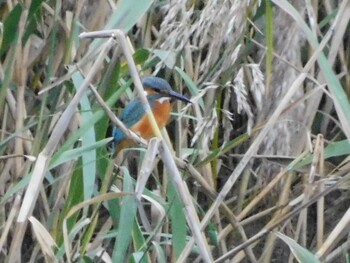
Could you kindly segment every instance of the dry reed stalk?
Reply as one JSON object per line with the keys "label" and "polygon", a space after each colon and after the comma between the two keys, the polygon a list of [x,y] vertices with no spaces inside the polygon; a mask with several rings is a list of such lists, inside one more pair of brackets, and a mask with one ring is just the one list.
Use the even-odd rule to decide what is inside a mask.
{"label": "dry reed stalk", "polygon": [[[203,81],[210,81],[212,86],[216,89],[208,89],[195,104],[192,108],[191,116],[186,127],[177,126],[176,134],[181,133],[182,138],[176,137],[177,152],[186,153],[186,157],[180,154],[181,158],[188,158],[194,152],[193,158],[204,159],[208,154],[211,161],[197,169],[187,161],[172,157],[175,161],[178,168],[184,170],[189,179],[195,181],[195,185],[191,190],[193,196],[184,196],[198,202],[199,209],[206,209],[209,199],[218,201],[221,197],[220,209],[208,211],[214,215],[209,230],[214,224],[220,230],[219,237],[220,245],[211,247],[213,255],[217,255],[220,262],[235,255],[232,261],[247,260],[252,262],[256,261],[255,257],[259,256],[263,248],[263,243],[267,237],[266,247],[272,248],[274,236],[266,237],[272,229],[282,226],[287,233],[290,227],[297,226],[297,234],[293,238],[300,243],[312,249],[317,246],[320,251],[324,250],[323,255],[326,261],[337,260],[342,257],[342,253],[350,247],[349,242],[338,243],[345,229],[349,224],[345,218],[338,222],[337,218],[349,216],[344,205],[348,201],[347,191],[350,185],[344,181],[348,178],[349,167],[343,164],[336,167],[339,171],[327,172],[327,163],[323,163],[322,150],[319,154],[320,162],[312,167],[310,171],[310,179],[315,173],[315,168],[319,169],[320,173],[325,175],[325,179],[315,180],[315,189],[305,189],[304,194],[300,194],[306,182],[300,182],[298,177],[293,183],[293,187],[284,184],[283,192],[293,191],[292,201],[277,206],[273,205],[265,207],[264,201],[271,202],[270,194],[279,194],[279,200],[283,199],[282,187],[277,189],[276,185],[285,177],[285,163],[292,159],[296,158],[293,163],[298,163],[305,155],[297,156],[303,147],[312,149],[309,145],[315,136],[311,134],[311,125],[316,124],[319,119],[314,117],[318,111],[323,118],[321,126],[318,130],[325,136],[325,144],[331,143],[342,135],[342,128],[347,134],[349,129],[345,116],[339,115],[339,122],[334,112],[334,102],[337,112],[339,112],[339,106],[333,96],[332,91],[328,91],[327,83],[317,65],[312,65],[307,72],[304,72],[300,65],[300,58],[307,62],[307,55],[317,48],[304,45],[304,36],[294,35],[295,29],[288,30],[294,22],[288,23],[282,13],[278,14],[283,24],[275,19],[274,25],[276,34],[275,51],[271,53],[274,58],[274,68],[270,71],[275,73],[275,80],[272,91],[264,95],[264,78],[260,69],[265,70],[262,66],[266,55],[270,51],[264,45],[257,42],[266,36],[265,25],[261,23],[264,14],[260,12],[254,21],[250,20],[247,16],[254,15],[256,2],[248,1],[235,2],[224,0],[217,1],[211,0],[204,3],[183,0],[179,1],[169,0],[153,6],[149,13],[149,17],[142,20],[134,27],[130,35],[136,46],[148,47],[151,55],[143,66],[148,66],[148,62],[161,58],[153,58],[156,52],[153,48],[164,47],[171,55],[172,63],[162,63],[156,66],[156,71],[160,70],[169,76],[171,67],[177,66],[195,82],[194,86],[189,86],[189,91],[193,94],[199,91],[201,93],[208,85]],[[27,154],[43,147],[42,143],[37,143],[38,138],[46,139],[47,134],[43,136],[38,135],[39,127],[33,132],[36,123],[22,131],[15,128],[15,124],[19,127],[35,122],[37,112],[32,110],[32,103],[24,100],[35,98],[34,94],[27,98],[27,94],[32,83],[33,72],[39,80],[39,84],[35,84],[35,90],[41,89],[41,82],[46,76],[42,70],[46,68],[47,54],[50,50],[48,46],[53,40],[49,40],[48,36],[55,33],[54,27],[58,29],[60,39],[69,38],[74,35],[72,31],[78,24],[91,30],[99,24],[103,24],[103,19],[110,16],[109,12],[103,13],[109,5],[112,10],[116,6],[110,1],[94,13],[86,12],[94,4],[93,0],[63,1],[58,0],[55,11],[46,3],[42,4],[44,14],[42,22],[38,20],[37,29],[40,34],[33,33],[26,46],[21,46],[18,55],[27,53],[26,49],[30,46],[29,56],[22,58],[28,62],[22,65],[16,65],[16,70],[20,73],[14,82],[17,84],[15,88],[11,86],[7,89],[6,100],[7,104],[3,107],[2,122],[1,138],[7,141],[2,144],[6,147],[3,151],[3,157],[0,157],[0,195],[5,194],[6,205],[2,206],[0,212],[0,224],[7,226],[14,220],[13,210],[7,211],[7,206],[15,204],[20,195],[16,195],[16,199],[9,199],[9,194],[14,191],[18,194],[22,192],[14,189],[21,187],[21,183],[11,181],[15,172],[21,176],[26,174],[30,166],[29,159],[25,159]],[[248,128],[252,127],[256,118],[260,118],[260,123],[265,123],[265,119],[273,112],[271,109],[278,106],[278,100],[289,87],[291,80],[305,73],[307,73],[305,85],[299,95],[294,96],[285,106],[280,116],[281,121],[273,127],[276,131],[267,135],[272,137],[266,139],[266,149],[274,154],[252,154],[250,158],[267,160],[269,166],[275,166],[274,171],[282,169],[284,170],[271,180],[266,180],[268,189],[260,189],[261,179],[275,173],[267,170],[268,175],[265,177],[264,169],[255,170],[258,161],[254,161],[254,166],[247,166],[243,169],[244,177],[240,186],[235,186],[235,181],[240,174],[230,178],[231,188],[227,195],[217,194],[215,182],[219,182],[217,186],[221,187],[220,183],[226,179],[226,175],[243,155],[241,149],[247,146],[249,138],[244,139],[244,144],[238,148],[234,147],[229,149],[236,154],[226,154],[227,150],[217,153],[217,151],[210,152],[211,148],[216,148],[234,141],[231,136],[238,134],[242,130],[233,120],[237,115],[233,113],[236,103],[233,99],[238,91],[237,97],[242,105],[238,105],[243,115],[247,115],[244,109],[244,103],[251,108],[248,120],[249,122]],[[324,52],[328,57],[329,65],[336,65],[331,73],[336,72],[336,76],[346,88],[350,82],[347,65],[348,48],[345,44],[347,40],[346,32],[350,18],[350,5],[348,0],[341,0],[333,1],[325,0],[321,7],[318,3],[307,0],[305,4],[305,9],[296,2],[301,8],[293,17],[297,20],[299,25],[308,23],[313,36],[323,38],[325,43],[330,38],[328,49]],[[62,202],[67,194],[67,201],[71,197],[65,192],[69,187],[71,175],[76,172],[73,161],[52,170],[54,178],[49,173],[47,187],[40,189],[37,208],[40,222],[47,221],[46,228],[57,232],[60,228],[58,219],[62,216],[61,210],[63,206]],[[92,59],[98,55],[95,48],[86,49],[93,46],[87,40],[80,44],[74,43],[70,46],[65,46],[63,41],[57,41],[57,51],[54,55],[50,69],[50,80],[55,82],[47,86],[55,87],[71,78],[71,74],[79,70],[86,71],[90,67]],[[142,196],[151,206],[152,217],[154,210],[157,215],[155,221],[161,221],[154,231],[155,235],[154,244],[148,243],[149,239],[145,241],[149,246],[144,254],[155,260],[156,250],[160,248],[158,234],[163,225],[167,225],[161,231],[166,235],[171,235],[169,220],[164,210],[158,202],[152,199]],[[92,252],[89,244],[83,244],[89,248],[79,246],[84,242],[77,236],[74,243],[70,241],[68,253],[74,251],[74,257],[79,248],[90,257],[93,252],[95,257],[101,255],[103,261],[110,262],[108,247],[99,240],[91,240],[97,251]],[[49,131],[53,130],[60,116],[61,111],[53,116],[48,116],[51,104],[47,103],[40,104],[44,110],[42,114],[52,120]],[[139,210],[140,226],[150,232],[152,223],[140,205]],[[34,242],[32,246],[30,262],[34,262],[40,257],[47,257],[40,249],[40,242]],[[16,89],[22,74],[22,69],[27,71],[25,97],[23,97],[23,89]],[[59,99],[59,107],[65,106],[64,101],[71,95],[65,89],[70,87],[64,84]],[[286,0],[275,0],[273,11],[281,9],[287,10],[288,14],[293,14],[292,11],[286,9]],[[0,78],[3,79],[3,70],[8,68],[10,53],[15,49],[11,48],[0,66]],[[6,240],[1,244],[6,235],[10,237],[18,228],[2,234],[0,238],[0,245],[6,250],[10,243]],[[309,208],[317,200],[317,230],[312,228],[312,215],[307,211],[314,211],[316,204]],[[70,68],[68,73],[62,72],[63,64],[72,64],[76,59],[79,65],[75,68]],[[177,87],[182,86],[183,78],[187,84],[184,75],[172,75]],[[78,115],[74,115],[74,125],[70,125],[67,133],[71,134],[81,120]],[[270,215],[275,215],[275,222],[270,224],[266,230],[260,232]],[[190,135],[194,138],[195,147],[184,149],[182,142],[190,142]],[[101,98],[106,94],[100,89],[97,95],[101,94],[99,103],[102,107],[109,108]],[[259,57],[255,56],[255,47],[251,50],[251,42],[264,53]],[[332,233],[332,241],[324,242],[324,233]],[[165,187],[168,176],[164,175],[163,194],[158,196],[165,199]],[[284,214],[283,218],[278,218],[278,213],[281,209],[285,211],[292,210],[289,214]],[[249,27],[257,32],[255,35],[249,34],[245,22],[249,21]],[[14,135],[7,134],[16,130],[16,135],[22,133],[17,139],[15,150]],[[171,245],[165,245],[163,253],[171,254]],[[298,132],[302,132],[308,140],[299,140]],[[220,132],[214,135],[213,141],[212,133],[214,124]],[[92,217],[96,219],[97,206],[93,206]],[[300,112],[304,112],[302,120],[295,121],[293,117],[300,118]],[[160,25],[163,14],[169,20]],[[109,189],[106,183],[101,189],[100,193]],[[134,140],[140,144],[144,145],[139,138],[135,135]],[[315,234],[316,238],[312,240],[307,238],[309,234]],[[308,54],[302,53],[297,45],[308,51]],[[16,117],[21,115],[24,121],[21,125],[21,120],[16,121]],[[272,254],[271,250],[265,249],[262,254]],[[194,136],[192,136],[193,124],[197,125]],[[168,141],[166,135],[163,130],[161,133],[164,140]],[[338,190],[328,196],[324,195],[331,192],[333,188]],[[91,231],[90,226],[84,233],[88,232],[95,233],[95,229]],[[283,30],[289,31],[284,40]],[[57,80],[51,77],[56,76],[65,76]],[[61,235],[52,233],[55,238],[59,239]],[[298,169],[297,173],[304,173],[305,169]],[[113,68],[115,64],[110,62],[108,68]],[[34,241],[35,236],[31,235],[27,238]],[[124,77],[125,64],[121,63],[123,72]],[[9,0],[10,9],[12,11],[13,3]],[[107,220],[106,229],[110,229],[110,224]],[[104,76],[104,80],[108,81],[107,72]],[[269,256],[264,256],[263,260],[268,261]],[[20,155],[12,154],[16,152],[24,152]],[[325,36],[326,28],[331,28]],[[25,105],[17,105],[21,100]],[[19,161],[9,157],[19,157]],[[61,8],[60,3],[68,5]],[[216,113],[212,110],[218,105]],[[330,246],[325,243],[336,242]],[[140,198],[142,191],[137,190]],[[85,10],[83,3],[89,6]],[[253,134],[259,129],[253,128]],[[82,223],[81,221],[76,224],[75,228]],[[273,253],[278,253],[278,249],[274,249]],[[288,160],[284,159],[287,151]],[[193,262],[200,262],[199,257]],[[320,104],[322,96],[324,105]],[[264,96],[267,96],[268,100],[264,101]],[[104,248],[108,252],[102,254]],[[201,109],[200,102],[205,106]],[[275,139],[273,136],[284,137]],[[51,200],[57,196],[57,201]],[[22,244],[26,242],[27,234]],[[324,155],[328,158],[327,150]],[[295,37],[291,41],[288,37]],[[278,67],[283,63],[285,67]],[[141,180],[148,180],[146,176]],[[338,225],[341,221],[345,225]],[[231,248],[238,243],[238,247]],[[279,90],[278,84],[283,87]],[[21,138],[22,145],[18,144]],[[288,168],[294,167],[291,163]],[[169,69],[164,69],[165,64]],[[24,177],[23,182],[29,177]],[[226,10],[218,10],[222,7]],[[32,131],[35,137],[33,141]],[[275,149],[278,154],[275,157]],[[334,204],[331,208],[329,203]],[[92,224],[100,221],[95,220]],[[20,62],[21,58],[15,60]],[[197,182],[202,186],[198,187]],[[252,236],[250,239],[245,236]],[[263,11],[263,7],[258,11]],[[265,16],[269,16],[266,11]],[[98,86],[106,87],[102,84]],[[114,115],[109,112],[109,116]],[[113,166],[112,170],[108,171],[112,174]],[[152,169],[150,165],[147,169]],[[148,251],[153,250],[153,254]],[[255,256],[252,252],[253,247]]]}
{"label": "dry reed stalk", "polygon": [[[259,262],[266,263],[271,262],[272,258],[272,255],[274,251],[274,247],[276,242],[276,236],[275,234],[270,232],[266,238],[263,249],[262,256],[259,260]],[[279,196],[277,206],[279,206],[283,207],[288,201],[290,193],[290,189],[292,182],[293,178],[292,173],[290,171],[284,179],[283,184],[283,188]],[[290,207],[286,205],[283,209],[276,211],[272,218],[266,225],[263,229],[267,229],[284,216],[290,211]]]}
{"label": "dry reed stalk", "polygon": [[[271,79],[269,95],[264,100],[262,110],[258,112],[257,120],[260,123],[270,116],[274,110],[278,107],[284,95],[290,88],[292,84],[299,74],[299,72],[293,68],[294,67],[301,69],[301,59],[300,55],[301,44],[304,40],[303,34],[291,17],[286,16],[285,12],[281,9],[276,9],[276,14],[274,18],[274,50],[281,57],[288,61],[293,61],[293,66],[283,63],[280,59],[274,59],[272,66],[272,70],[273,74]],[[300,102],[297,106],[285,113],[269,132],[261,145],[260,153],[264,155],[276,154],[277,155],[294,156],[299,154],[303,149],[306,141],[301,138],[306,138],[306,134],[302,124],[305,117],[305,102]],[[279,171],[279,167],[268,162],[261,162],[259,174],[273,175]],[[300,87],[290,99],[289,103],[292,103],[304,95],[303,89]],[[294,6],[302,14],[304,9],[303,1],[295,1]],[[269,182],[270,178],[264,178],[264,180]]]}
{"label": "dry reed stalk", "polygon": [[[67,261],[70,263],[72,262],[71,251],[72,251],[71,247],[71,243],[69,241],[69,237],[67,223],[68,219],[71,217],[80,210],[82,210],[85,206],[93,204],[99,204],[103,202],[104,201],[106,201],[122,197],[122,196],[134,194],[132,193],[127,192],[123,192],[117,191],[119,192],[112,192],[100,194],[100,195],[84,201],[73,206],[67,213],[64,218],[62,226],[65,251],[67,257]],[[85,225],[89,225],[91,223],[91,219],[90,218],[86,218],[81,222],[80,223],[81,227]]]}
{"label": "dry reed stalk", "polygon": [[219,258],[214,261],[216,262],[222,262],[227,259],[238,253],[247,246],[254,244],[258,240],[265,236],[271,231],[282,224],[285,221],[290,219],[297,214],[303,209],[311,205],[319,200],[319,198],[328,194],[339,187],[344,182],[350,178],[347,172],[342,171],[337,174],[342,178],[331,186],[327,188],[322,192],[318,193],[306,204],[300,205],[292,211],[282,217],[275,222],[269,227],[265,229],[263,229],[245,242],[239,245],[225,254]]}
{"label": "dry reed stalk", "polygon": [[[338,12],[337,17],[333,20],[333,24],[336,21],[342,21],[341,23],[337,23],[336,28],[335,26],[334,34],[331,40],[328,55],[328,61],[330,65],[334,65],[336,59],[337,53],[340,53],[340,57],[344,57],[341,54],[343,49],[341,48],[343,44],[343,39],[346,31],[346,27],[350,20],[350,4],[346,0],[341,2],[341,4],[338,9],[343,11],[342,12]],[[315,96],[313,96],[312,100],[308,103],[305,116],[306,116],[305,124],[309,127],[311,127],[317,111],[317,108],[320,103],[322,97],[322,93],[320,92]],[[320,71],[315,78],[321,83],[324,82],[324,77]],[[327,0],[324,5],[329,13],[334,11],[329,4]]]}
{"label": "dry reed stalk", "polygon": [[[211,255],[209,251],[208,245],[199,228],[199,220],[193,204],[191,203],[190,194],[184,182],[182,181],[181,176],[175,164],[175,162],[171,154],[167,145],[163,142],[163,154],[161,155],[164,163],[167,168],[168,172],[172,175],[172,179],[185,208],[189,225],[191,229],[201,253],[202,258],[206,262],[212,262]],[[145,112],[148,117],[156,137],[162,139],[162,137],[145,94],[138,72],[131,53],[129,45],[126,41],[124,33],[119,30],[116,30],[112,32],[106,32],[102,31],[95,34],[94,32],[81,34],[80,37],[84,38],[87,37],[104,36],[110,34],[111,36],[116,38],[122,49],[128,63],[128,66],[141,102],[143,107],[145,108]]]}
{"label": "dry reed stalk", "polygon": [[33,170],[32,177],[25,194],[20,211],[18,216],[10,251],[9,258],[13,259],[16,263],[19,259],[17,251],[18,251],[18,245],[22,243],[27,224],[27,220],[30,216],[34,208],[40,189],[44,175],[47,171],[48,163],[56,148],[62,136],[69,124],[71,119],[75,113],[76,108],[79,102],[81,97],[85,92],[94,76],[100,69],[105,55],[113,43],[113,39],[111,39],[104,44],[103,52],[101,52],[79,90],[75,95],[66,109],[62,114],[53,131],[50,138],[42,152],[39,153],[38,157]]}
{"label": "dry reed stalk", "polygon": [[[253,208],[257,206],[259,202],[261,202],[264,197],[266,197],[281,179],[285,176],[287,171],[283,170],[272,180],[269,183],[260,193],[251,200],[237,216],[237,220],[241,221],[244,218],[253,210]],[[231,225],[228,225],[220,234],[219,239],[224,239],[233,229]]]}
{"label": "dry reed stalk", "polygon": [[12,205],[12,207],[8,215],[6,222],[3,227],[1,236],[0,237],[0,251],[2,251],[4,245],[8,237],[8,235],[12,225],[14,224],[15,218],[20,208],[21,196],[22,195],[18,194],[15,197],[15,199]]}
{"label": "dry reed stalk", "polygon": [[318,250],[316,254],[317,257],[321,259],[326,256],[326,255],[339,241],[342,237],[347,234],[346,228],[347,230],[350,224],[350,209],[349,207],[341,219],[336,226],[329,235],[322,245]]}
{"label": "dry reed stalk", "polygon": [[[284,109],[288,104],[291,99],[295,94],[299,90],[302,83],[305,79],[308,71],[312,65],[316,62],[316,60],[326,44],[330,38],[325,38],[318,47],[317,49],[304,67],[302,72],[294,81],[290,88],[285,95],[267,122],[265,126],[257,136],[245,154],[241,161],[230,176],[220,192],[217,198],[210,208],[201,222],[201,228],[203,229],[208,223],[210,219],[223,201],[248,163],[252,157],[257,152],[259,147],[265,138],[272,127],[277,121]],[[192,239],[187,245],[183,252],[181,256],[181,260],[187,257],[189,252],[193,245]]]}
{"label": "dry reed stalk", "polygon": [[101,97],[96,89],[91,85],[90,84],[90,88],[98,102],[114,125],[118,127],[127,137],[135,142],[140,145],[147,145],[147,142],[142,138],[132,131],[125,127],[124,123],[119,120],[112,111],[109,107],[104,101],[102,97]]}

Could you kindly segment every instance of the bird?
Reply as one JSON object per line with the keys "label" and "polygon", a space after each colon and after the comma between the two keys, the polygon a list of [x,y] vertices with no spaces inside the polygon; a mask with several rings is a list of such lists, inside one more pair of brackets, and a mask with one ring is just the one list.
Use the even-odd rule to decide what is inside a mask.
{"label": "bird", "polygon": [[[143,78],[142,82],[149,104],[159,128],[161,129],[166,126],[170,118],[170,113],[172,109],[172,105],[171,100],[174,99],[180,100],[187,103],[193,103],[189,99],[174,91],[166,80],[159,77],[150,76]],[[119,118],[127,128],[139,135],[145,139],[149,139],[155,136],[152,128],[140,99],[136,98],[126,105]],[[134,144],[118,127],[114,127],[113,132],[114,149],[116,153],[120,152],[123,149],[130,147]]]}

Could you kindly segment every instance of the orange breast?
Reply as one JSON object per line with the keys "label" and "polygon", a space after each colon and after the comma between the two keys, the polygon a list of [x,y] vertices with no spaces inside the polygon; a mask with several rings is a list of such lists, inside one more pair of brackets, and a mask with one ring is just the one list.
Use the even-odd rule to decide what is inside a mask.
{"label": "orange breast", "polygon": [[[154,116],[159,128],[162,129],[167,123],[170,117],[170,113],[172,107],[169,101],[165,101],[161,104],[158,100],[154,102],[154,107],[152,110]],[[144,138],[147,139],[151,138],[155,136],[152,129],[147,116],[143,116],[141,120],[130,129],[133,131],[139,134]]]}

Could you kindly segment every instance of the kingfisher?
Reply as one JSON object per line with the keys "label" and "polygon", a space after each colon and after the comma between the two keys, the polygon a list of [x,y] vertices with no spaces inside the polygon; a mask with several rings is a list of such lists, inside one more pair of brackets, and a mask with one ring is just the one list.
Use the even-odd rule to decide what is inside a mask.
{"label": "kingfisher", "polygon": [[[160,77],[149,76],[144,78],[142,82],[149,104],[159,128],[162,129],[168,122],[170,118],[170,113],[172,109],[171,100],[174,98],[188,103],[192,103],[189,99],[181,95],[173,90],[168,82]],[[145,139],[149,139],[155,136],[153,130],[145,113],[145,110],[139,98],[136,98],[127,105],[119,117],[119,118],[127,128],[139,135]],[[125,148],[130,147],[133,143],[121,130],[116,127],[113,129],[114,144],[116,152],[118,152]]]}

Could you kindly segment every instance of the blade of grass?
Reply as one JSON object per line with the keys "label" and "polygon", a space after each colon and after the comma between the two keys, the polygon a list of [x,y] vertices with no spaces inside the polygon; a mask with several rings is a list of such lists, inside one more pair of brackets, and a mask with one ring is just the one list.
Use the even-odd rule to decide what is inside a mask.
{"label": "blade of grass", "polygon": [[[328,145],[324,150],[324,158],[327,159],[333,157],[335,157],[345,155],[349,155],[350,153],[350,142],[347,140],[343,140],[341,141],[335,142]],[[298,169],[302,167],[311,163],[313,158],[311,154],[308,154],[304,159],[294,164],[295,163],[290,164],[288,167],[289,170],[296,169]]]}
{"label": "blade of grass", "polygon": [[82,157],[86,152],[97,150],[97,149],[107,145],[114,138],[110,137],[99,141],[98,141],[93,144],[84,146],[66,151],[59,154],[55,154],[53,157],[51,163],[50,161],[49,169],[52,169],[63,163]]}
{"label": "blade of grass", "polygon": [[184,213],[182,203],[178,196],[173,184],[171,183],[167,186],[168,191],[167,195],[171,205],[170,208],[169,214],[171,221],[172,239],[172,243],[175,254],[176,260],[180,255],[184,248],[186,243],[186,235],[187,231],[185,214]]}
{"label": "blade of grass", "polygon": [[21,16],[23,9],[22,4],[17,4],[11,11],[7,17],[6,18],[4,22],[3,29],[4,27],[3,37],[0,50],[0,58],[4,55],[7,50],[12,46],[15,47],[14,43],[15,43],[18,36],[18,28]]}
{"label": "blade of grass", "polygon": [[[161,157],[173,183],[177,193],[184,207],[187,221],[192,233],[194,239],[198,245],[203,262],[211,262],[213,261],[211,253],[210,253],[208,244],[206,239],[198,226],[199,226],[199,219],[195,209],[188,189],[186,184],[182,180],[181,176],[176,166],[169,149],[164,141],[162,141],[163,150],[161,153]],[[183,262],[179,256],[178,261]]]}
{"label": "blade of grass", "polygon": [[122,30],[127,33],[139,20],[146,12],[152,4],[153,0],[146,0],[142,1],[136,0],[122,0],[118,2],[118,7],[112,15],[110,20],[106,23],[105,29],[115,29],[117,28]]}
{"label": "blade of grass", "polygon": [[[280,102],[280,103],[271,116],[264,127],[254,140],[242,159],[230,176],[223,187],[215,201],[207,212],[201,223],[201,230],[206,226],[213,215],[223,201],[245,168],[248,163],[258,150],[260,145],[265,137],[276,122],[281,114],[288,104],[292,97],[299,88],[307,76],[307,73],[314,64],[320,53],[323,49],[327,42],[328,42],[329,38],[325,38],[311,57],[305,66],[300,74],[295,80],[292,84],[290,88]],[[193,244],[193,239],[187,245],[182,255],[181,260],[185,259],[190,251]],[[229,253],[223,257],[221,257],[220,260],[226,257]]]}
{"label": "blade of grass", "polygon": [[32,225],[33,231],[39,243],[41,248],[43,251],[45,255],[49,256],[50,260],[54,261],[55,259],[55,255],[53,249],[53,248],[57,246],[55,242],[50,234],[47,230],[35,217],[31,216],[29,219]]}
{"label": "blade of grass", "polygon": [[164,251],[160,245],[156,242],[152,242],[152,244],[154,247],[156,251],[158,256],[157,257],[157,262],[161,263],[165,263],[169,261],[166,260],[166,257]]}
{"label": "blade of grass", "polygon": [[[132,239],[131,233],[135,223],[135,218],[137,209],[136,198],[135,194],[134,195],[126,196],[120,201],[122,202],[118,228],[117,236],[113,251],[113,262],[123,262],[127,258],[126,256],[127,250]],[[133,181],[127,169],[121,168],[123,172],[123,179],[124,181],[123,186],[123,190],[129,192],[133,192],[134,190]]]}
{"label": "blade of grass", "polygon": [[[68,189],[68,193],[64,205],[63,212],[59,214],[58,219],[58,225],[57,223],[58,229],[65,222],[68,231],[69,233],[76,226],[79,214],[75,214],[70,217],[65,221],[65,218],[68,212],[76,205],[84,201],[83,175],[82,166],[82,161],[80,158],[75,165],[75,167],[73,171]],[[58,244],[62,245],[63,240],[62,231],[57,231],[56,239]]]}
{"label": "blade of grass", "polygon": [[[190,91],[193,96],[197,96],[199,94],[199,90],[197,86],[192,80],[183,70],[178,67],[175,67],[175,69],[181,77],[185,82]],[[203,98],[200,98],[199,102],[198,102],[202,109],[203,110],[205,110]]]}
{"label": "blade of grass", "polygon": [[7,63],[4,76],[0,77],[4,79],[1,81],[0,92],[0,117],[1,115],[2,117],[4,108],[7,91],[11,81],[11,77],[13,73],[16,50],[15,45],[16,47],[18,39],[18,35],[16,32],[15,37],[15,39],[11,42],[13,46],[7,54]]}
{"label": "blade of grass", "polygon": [[63,229],[64,243],[65,251],[67,255],[68,262],[71,262],[70,251],[69,247],[70,247],[68,234],[67,221],[70,217],[74,215],[80,210],[84,208],[85,206],[103,202],[110,200],[111,200],[122,197],[126,195],[129,195],[133,193],[121,192],[117,193],[109,192],[111,193],[106,193],[95,197],[75,205],[75,206],[71,207],[71,208],[65,216],[63,223]]}
{"label": "blade of grass", "polygon": [[[105,111],[104,113],[103,109],[99,109],[96,113],[94,113],[93,117],[89,119],[89,122],[83,124],[75,133],[70,136],[60,148],[57,152],[57,154],[61,151],[65,151],[69,149],[84,133],[99,121],[105,116]],[[129,81],[119,89],[106,101],[106,105],[110,107],[112,107],[124,92],[131,84],[131,81]]]}
{"label": "blade of grass", "polygon": [[266,49],[267,47],[266,56],[266,96],[268,97],[270,89],[270,85],[272,73],[272,69],[273,51],[273,20],[272,9],[270,0],[266,0],[265,3],[266,30]]}
{"label": "blade of grass", "polygon": [[28,187],[26,194],[24,198],[20,213],[18,218],[18,222],[25,222],[31,213],[35,203],[38,193],[38,189],[41,184],[43,177],[48,165],[48,161],[51,157],[54,151],[55,151],[60,139],[68,126],[71,119],[80,100],[82,96],[85,92],[90,82],[97,71],[100,67],[106,53],[109,49],[113,42],[111,38],[105,45],[104,50],[96,61],[88,76],[86,78],[82,86],[78,91],[68,106],[57,123],[46,146],[43,150],[39,155],[38,160],[34,168],[33,174],[34,174],[36,178],[32,177],[31,182]]}
{"label": "blade of grass", "polygon": [[[83,177],[84,195],[84,200],[90,199],[93,193],[96,173],[96,149],[91,149],[93,150],[82,152]],[[80,105],[82,120],[83,125],[89,122],[92,116],[91,106],[87,94],[83,94],[82,99],[81,97]],[[82,136],[82,146],[84,147],[96,144],[96,139],[94,126],[84,132]],[[78,72],[72,75],[73,84],[77,92],[84,81],[83,76]],[[84,213],[87,213],[87,210],[84,210]]]}
{"label": "blade of grass", "polygon": [[139,251],[136,253],[141,253],[142,256],[141,259],[136,262],[145,263],[151,262],[147,254],[146,255],[147,251],[143,246],[146,242],[145,238],[144,238],[140,224],[139,225],[136,221],[135,223],[132,232],[133,243],[135,251]]}
{"label": "blade of grass", "polygon": [[[350,140],[350,119],[347,117],[350,116],[350,106],[348,98],[340,82],[323,52],[320,52],[317,57],[318,63],[323,73],[323,77],[324,77],[333,96],[334,104],[336,110],[340,121],[342,125],[342,130],[348,139]],[[273,0],[274,3],[282,9],[293,18],[298,25],[305,33],[306,37],[310,44],[315,50],[319,49],[320,45],[311,30],[307,25],[303,19],[300,14],[289,2],[285,0]],[[350,8],[347,1],[343,1],[338,13],[334,22],[325,36],[322,41],[324,42],[329,40],[340,23],[348,23],[342,19],[345,13],[345,12],[349,12]]]}
{"label": "blade of grass", "polygon": [[[125,33],[129,31],[141,18],[146,12],[152,4],[153,0],[146,0],[142,1],[136,0],[122,0],[118,2],[118,6],[111,16],[109,20],[106,24],[104,28],[105,31],[110,30],[119,29]],[[90,45],[90,49],[94,49],[101,44],[101,39],[97,39]]]}
{"label": "blade of grass", "polygon": [[299,245],[296,241],[285,235],[281,233],[277,232],[275,232],[275,235],[285,242],[287,244],[294,255],[298,260],[298,262],[303,263],[320,263],[320,262],[317,257],[305,248]]}

